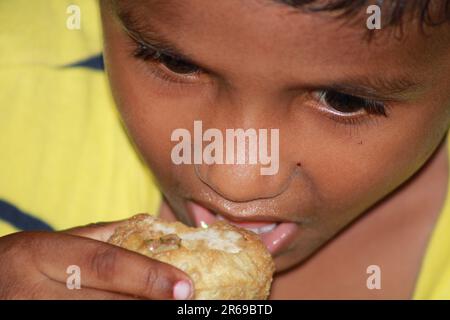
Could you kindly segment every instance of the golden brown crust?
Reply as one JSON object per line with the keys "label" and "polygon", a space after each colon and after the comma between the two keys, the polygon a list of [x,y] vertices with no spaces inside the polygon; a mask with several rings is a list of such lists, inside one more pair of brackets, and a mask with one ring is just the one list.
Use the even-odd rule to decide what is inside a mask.
{"label": "golden brown crust", "polygon": [[175,266],[187,273],[193,279],[195,286],[195,299],[267,299],[270,291],[270,287],[274,270],[274,264],[270,254],[260,240],[257,234],[231,225],[222,221],[217,222],[206,229],[196,228],[191,228],[179,222],[164,222],[149,215],[141,214],[132,218],[125,224],[117,228],[108,242]]}

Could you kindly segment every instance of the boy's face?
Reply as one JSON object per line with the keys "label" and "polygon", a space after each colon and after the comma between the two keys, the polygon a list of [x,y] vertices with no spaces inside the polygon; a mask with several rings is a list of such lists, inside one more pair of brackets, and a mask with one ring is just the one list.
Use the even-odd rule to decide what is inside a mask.
{"label": "boy's face", "polygon": [[[278,223],[277,228],[262,235],[276,259],[279,271],[303,260],[355,219],[414,174],[436,149],[449,127],[450,91],[450,34],[448,25],[430,30],[427,38],[419,34],[416,25],[405,25],[405,36],[399,41],[387,30],[374,31],[380,35],[370,43],[362,38],[366,31],[366,18],[347,26],[331,14],[305,14],[269,0],[182,0],[105,1],[101,3],[105,38],[105,61],[115,99],[131,137],[150,166],[171,208],[182,221],[193,224],[214,219],[213,212],[235,221]],[[185,128],[192,132],[194,120],[202,120],[203,129],[216,128],[225,134],[225,129],[279,129],[279,169],[276,175],[261,175],[259,165],[226,165],[220,164],[174,165],[170,153],[176,143],[170,140],[174,129]],[[158,47],[169,44],[172,52],[188,57],[190,61],[164,55],[158,60],[151,49],[139,47],[133,37]],[[268,226],[263,223],[249,226]]]}

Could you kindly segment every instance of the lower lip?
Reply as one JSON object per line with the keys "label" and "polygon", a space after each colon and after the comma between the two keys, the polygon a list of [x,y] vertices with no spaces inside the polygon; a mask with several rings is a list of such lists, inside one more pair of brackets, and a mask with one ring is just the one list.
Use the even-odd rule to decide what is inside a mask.
{"label": "lower lip", "polygon": [[[268,232],[259,234],[262,241],[272,255],[275,255],[286,249],[294,238],[299,228],[296,223],[288,222],[283,222],[278,224],[275,228]],[[216,215],[209,210],[193,202],[188,202],[187,205],[188,213],[194,221],[197,227],[209,225],[219,220]],[[235,222],[224,219],[232,224],[242,228],[256,228],[271,224],[273,223],[257,222]]]}

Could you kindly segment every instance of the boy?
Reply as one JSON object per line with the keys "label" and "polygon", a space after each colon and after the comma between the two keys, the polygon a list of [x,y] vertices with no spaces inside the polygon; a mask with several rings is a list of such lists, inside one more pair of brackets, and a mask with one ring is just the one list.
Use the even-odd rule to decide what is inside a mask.
{"label": "boy", "polygon": [[[443,241],[448,233],[450,210],[448,206],[448,146],[446,138],[450,123],[450,50],[449,5],[447,1],[385,1],[381,4],[382,30],[367,31],[366,1],[331,1],[331,7],[320,1],[203,1],[122,1],[100,0],[104,40],[104,61],[114,99],[128,133],[142,158],[152,171],[164,199],[159,214],[163,217],[199,226],[223,219],[258,232],[274,258],[279,273],[274,282],[272,298],[450,298],[449,248]],[[178,270],[102,243],[118,223],[104,225],[78,228],[58,233],[18,233],[0,239],[1,292],[2,297],[125,298],[131,295],[147,298],[192,298],[192,285],[187,276]],[[174,132],[180,128],[192,132],[196,121],[201,121],[203,128],[212,128],[224,133],[229,129],[276,129],[279,134],[279,148],[273,148],[276,139],[265,146],[279,155],[276,174],[261,175],[261,164],[197,160],[189,164],[174,164]],[[69,264],[80,265],[86,289],[75,293],[65,288],[65,270]],[[374,270],[381,283],[371,288],[368,271]],[[241,152],[246,159],[251,157],[252,148]],[[17,271],[18,264],[27,270]]]}

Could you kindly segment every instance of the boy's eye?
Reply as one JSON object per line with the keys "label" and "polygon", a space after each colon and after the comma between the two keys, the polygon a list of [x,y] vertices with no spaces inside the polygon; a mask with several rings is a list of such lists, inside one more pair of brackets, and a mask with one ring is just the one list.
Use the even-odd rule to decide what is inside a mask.
{"label": "boy's eye", "polygon": [[366,113],[370,114],[387,116],[385,104],[382,102],[358,97],[346,94],[331,90],[320,90],[314,94],[319,103],[323,105],[335,114],[340,115],[343,117],[355,115],[359,115],[362,113]]}
{"label": "boy's eye", "polygon": [[144,44],[139,43],[136,51],[134,55],[138,58],[145,60],[145,61],[150,60],[160,63],[162,65],[172,72],[181,75],[190,75],[198,73],[202,70],[199,67],[189,62],[175,56],[170,55],[163,53]]}
{"label": "boy's eye", "polygon": [[188,62],[166,55],[162,54],[159,59],[160,63],[161,63],[171,71],[175,73],[184,74],[191,74],[196,73],[200,70],[199,69],[198,67]]}

